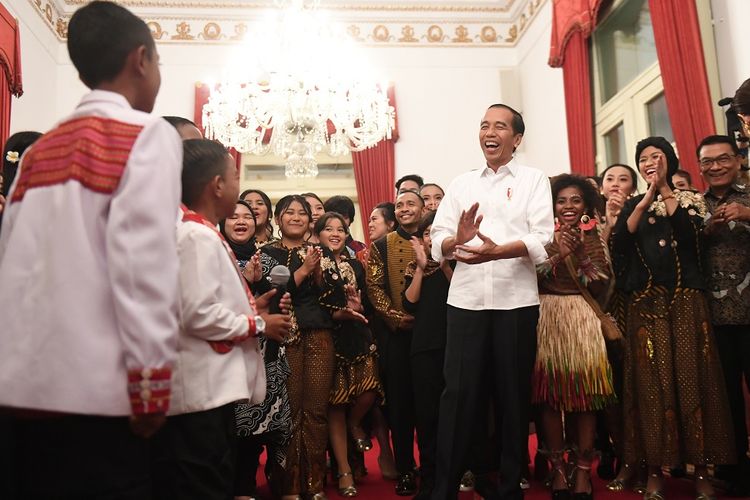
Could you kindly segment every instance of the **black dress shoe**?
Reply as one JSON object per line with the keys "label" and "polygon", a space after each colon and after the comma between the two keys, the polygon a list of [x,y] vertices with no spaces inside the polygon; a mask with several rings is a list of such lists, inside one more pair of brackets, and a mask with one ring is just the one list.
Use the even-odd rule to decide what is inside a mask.
{"label": "black dress shoe", "polygon": [[414,495],[417,490],[416,480],[414,474],[411,472],[400,475],[398,482],[395,488],[395,491],[398,496],[409,496]]}
{"label": "black dress shoe", "polygon": [[486,500],[499,500],[498,486],[488,474],[476,474],[475,477],[474,488],[474,492]]}

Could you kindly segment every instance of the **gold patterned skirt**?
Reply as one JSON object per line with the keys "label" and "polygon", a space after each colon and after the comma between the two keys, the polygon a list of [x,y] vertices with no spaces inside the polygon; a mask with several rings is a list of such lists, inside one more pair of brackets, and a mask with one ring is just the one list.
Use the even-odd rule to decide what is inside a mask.
{"label": "gold patterned skirt", "polygon": [[687,463],[698,465],[733,463],[736,459],[726,392],[719,358],[709,319],[708,305],[702,292],[694,289],[678,289],[673,293],[663,287],[656,287],[639,294],[631,295],[628,305],[624,368],[623,418],[624,422],[624,459],[626,463],[634,463],[644,458],[649,465],[673,465]]}
{"label": "gold patterned skirt", "polygon": [[337,356],[335,373],[329,403],[333,405],[348,404],[354,402],[358,396],[368,391],[375,391],[379,398],[383,399],[384,393],[379,376],[377,356],[374,352],[364,355],[353,361],[349,361]]}
{"label": "gold patterned skirt", "polygon": [[600,321],[592,309],[581,295],[564,295],[542,294],[540,298],[540,313],[537,331],[537,354],[532,383],[533,402],[547,404],[553,408],[568,412],[592,411],[602,409],[616,401],[612,380],[612,372],[608,359]]}

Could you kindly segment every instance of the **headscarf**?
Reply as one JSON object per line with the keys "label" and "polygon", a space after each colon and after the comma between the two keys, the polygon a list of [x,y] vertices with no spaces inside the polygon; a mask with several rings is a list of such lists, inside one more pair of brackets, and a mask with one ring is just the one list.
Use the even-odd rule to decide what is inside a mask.
{"label": "headscarf", "polygon": [[[240,243],[233,241],[226,231],[225,224],[226,218],[219,223],[220,231],[233,251],[238,261],[248,261],[257,252],[256,243],[254,235],[245,243]],[[255,216],[249,204],[243,200],[237,200],[236,204],[245,206],[250,212],[254,221],[256,221]]]}
{"label": "headscarf", "polygon": [[638,165],[641,154],[647,147],[652,146],[660,150],[665,156],[667,163],[667,171],[666,180],[668,185],[673,189],[672,177],[679,168],[679,161],[671,144],[663,137],[653,136],[644,139],[638,142],[636,148],[635,159],[636,165]]}

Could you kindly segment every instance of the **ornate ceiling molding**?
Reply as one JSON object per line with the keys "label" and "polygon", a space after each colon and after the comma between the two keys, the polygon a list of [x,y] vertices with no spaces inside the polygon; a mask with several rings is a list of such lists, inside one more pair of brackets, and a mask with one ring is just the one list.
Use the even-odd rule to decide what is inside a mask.
{"label": "ornate ceiling molding", "polygon": [[[380,47],[390,46],[399,47],[514,47],[546,0],[508,0],[495,9],[504,9],[505,15],[502,20],[495,15],[477,15],[481,11],[468,9],[492,8],[478,5],[431,5],[431,10],[423,9],[424,5],[410,5],[421,14],[417,18],[413,14],[408,17],[388,15],[347,16],[339,13],[334,21],[344,27],[352,38],[365,46]],[[164,44],[234,44],[240,42],[259,22],[258,11],[238,13],[219,9],[199,15],[182,15],[178,12],[165,12],[165,7],[176,8],[184,3],[193,6],[205,4],[205,0],[164,1],[148,0],[128,0],[121,2],[132,7],[148,24],[157,43]],[[61,42],[66,40],[68,20],[79,4],[88,3],[84,0],[28,0]],[[472,13],[471,17],[447,15],[450,7]],[[137,8],[157,3],[162,9],[158,12],[147,12]],[[239,7],[248,8],[248,2],[230,1],[223,4]],[[508,15],[509,9],[515,6],[514,17]],[[338,4],[337,9],[348,8],[349,4]],[[383,5],[371,4],[370,6],[384,10]],[[256,2],[257,6],[267,8],[267,4]],[[436,12],[441,15],[433,17]]]}

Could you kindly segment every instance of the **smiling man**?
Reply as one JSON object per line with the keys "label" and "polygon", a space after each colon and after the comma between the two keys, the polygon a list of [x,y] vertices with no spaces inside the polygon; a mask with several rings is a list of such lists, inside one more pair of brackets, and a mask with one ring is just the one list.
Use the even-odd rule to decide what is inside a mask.
{"label": "smiling man", "polygon": [[386,326],[385,345],[381,352],[381,360],[385,377],[383,381],[387,398],[389,421],[391,430],[396,466],[400,477],[396,487],[396,494],[403,496],[413,495],[416,490],[416,480],[414,474],[414,449],[415,414],[412,390],[410,358],[412,333],[414,317],[405,312],[402,302],[402,294],[405,288],[405,271],[409,263],[416,258],[410,240],[417,231],[424,206],[424,202],[417,191],[407,190],[401,192],[396,199],[395,212],[399,228],[371,244],[367,272],[367,291],[371,302]]}
{"label": "smiling man", "polygon": [[480,124],[479,140],[486,162],[484,168],[462,174],[451,183],[438,209],[431,233],[433,258],[438,261],[455,258],[458,262],[450,286],[448,301],[447,341],[444,371],[446,386],[441,399],[439,419],[436,484],[432,499],[439,500],[456,498],[460,477],[466,466],[477,411],[490,395],[481,392],[483,373],[491,373],[495,391],[497,432],[501,444],[501,483],[497,492],[482,492],[486,498],[519,499],[523,496],[520,486],[521,466],[526,457],[531,388],[531,375],[536,353],[536,331],[539,303],[535,265],[546,260],[545,245],[551,241],[553,230],[553,212],[549,181],[543,172],[519,164],[514,158],[514,151],[521,143],[525,129],[521,114],[505,104],[495,104],[488,108]]}
{"label": "smiling man", "polygon": [[704,138],[696,151],[702,175],[709,187],[704,195],[712,216],[705,230],[708,268],[708,296],[712,321],[724,374],[733,422],[738,465],[729,468],[728,479],[736,493],[743,496],[750,493],[750,460],[747,456],[748,444],[742,381],[743,373],[746,381],[750,383],[750,281],[750,190],[735,183],[740,170],[741,160],[736,142],[728,136],[715,135]]}

